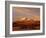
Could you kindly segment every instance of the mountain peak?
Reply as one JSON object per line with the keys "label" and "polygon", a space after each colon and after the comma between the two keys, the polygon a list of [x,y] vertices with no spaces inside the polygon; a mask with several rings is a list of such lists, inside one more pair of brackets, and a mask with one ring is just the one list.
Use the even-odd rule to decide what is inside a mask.
{"label": "mountain peak", "polygon": [[28,18],[24,17],[19,20],[31,20]]}

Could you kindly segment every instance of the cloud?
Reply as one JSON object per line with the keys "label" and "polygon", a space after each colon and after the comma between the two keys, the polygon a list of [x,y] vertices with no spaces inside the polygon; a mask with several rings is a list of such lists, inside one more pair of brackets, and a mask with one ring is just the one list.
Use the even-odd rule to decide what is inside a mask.
{"label": "cloud", "polygon": [[33,16],[40,16],[40,8],[32,8],[20,7],[13,7],[13,20],[18,19],[24,17],[31,18]]}

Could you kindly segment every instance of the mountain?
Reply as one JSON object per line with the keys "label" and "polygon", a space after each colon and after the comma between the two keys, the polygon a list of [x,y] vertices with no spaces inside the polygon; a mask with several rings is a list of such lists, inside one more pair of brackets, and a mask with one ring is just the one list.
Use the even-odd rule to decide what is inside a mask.
{"label": "mountain", "polygon": [[31,19],[33,19],[35,21],[40,21],[40,16],[32,16]]}
{"label": "mountain", "polygon": [[21,18],[15,22],[13,22],[13,30],[33,30],[36,29],[34,30],[38,29],[36,30],[40,29],[40,20],[38,18],[40,17],[32,17],[31,19],[24,17],[22,18]]}

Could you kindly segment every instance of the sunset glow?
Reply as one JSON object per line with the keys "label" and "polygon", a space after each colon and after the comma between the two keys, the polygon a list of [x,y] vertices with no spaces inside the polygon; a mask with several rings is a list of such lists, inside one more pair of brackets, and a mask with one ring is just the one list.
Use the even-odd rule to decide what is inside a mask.
{"label": "sunset glow", "polygon": [[21,7],[17,7],[15,8],[14,6],[13,11],[13,31],[26,30],[40,30],[40,8],[31,8]]}

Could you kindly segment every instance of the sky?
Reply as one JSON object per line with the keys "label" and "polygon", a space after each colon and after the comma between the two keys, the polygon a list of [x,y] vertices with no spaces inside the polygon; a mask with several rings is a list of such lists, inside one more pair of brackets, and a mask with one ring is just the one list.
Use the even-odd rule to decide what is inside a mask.
{"label": "sky", "polygon": [[33,8],[21,7],[13,7],[12,14],[13,21],[17,21],[16,20],[24,17],[31,18],[33,16],[40,16],[40,8]]}

